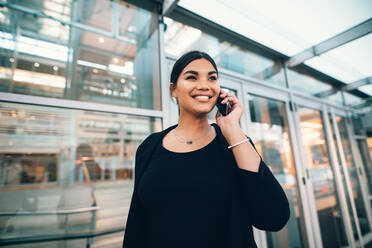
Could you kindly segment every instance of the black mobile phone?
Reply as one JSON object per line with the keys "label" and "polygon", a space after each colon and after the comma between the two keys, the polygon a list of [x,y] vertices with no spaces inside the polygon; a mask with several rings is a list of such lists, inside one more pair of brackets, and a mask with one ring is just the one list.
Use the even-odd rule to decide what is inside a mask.
{"label": "black mobile phone", "polygon": [[217,107],[219,112],[224,116],[228,115],[230,113],[231,109],[231,105],[229,101],[228,101],[224,104],[220,103],[222,102],[224,98],[218,97],[216,104]]}

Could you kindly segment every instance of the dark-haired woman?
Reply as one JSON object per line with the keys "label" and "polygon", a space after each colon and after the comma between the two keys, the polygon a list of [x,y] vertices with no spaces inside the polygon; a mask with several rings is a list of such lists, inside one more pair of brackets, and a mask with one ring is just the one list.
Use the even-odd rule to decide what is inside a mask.
{"label": "dark-haired woman", "polygon": [[[241,248],[256,247],[252,230],[252,225],[262,230],[279,231],[289,220],[289,206],[287,198],[280,185],[256,151],[252,141],[242,131],[239,122],[243,112],[243,106],[235,96],[220,89],[218,82],[218,72],[216,64],[208,54],[197,51],[191,51],[179,58],[174,65],[171,75],[170,89],[172,97],[176,98],[180,112],[179,123],[162,131],[151,134],[141,143],[136,152],[134,189],[127,220],[123,244],[123,248],[208,248]],[[229,101],[232,105],[232,110],[226,117],[217,112],[216,123],[208,124],[208,115],[213,109],[219,96],[223,99],[223,104]]]}

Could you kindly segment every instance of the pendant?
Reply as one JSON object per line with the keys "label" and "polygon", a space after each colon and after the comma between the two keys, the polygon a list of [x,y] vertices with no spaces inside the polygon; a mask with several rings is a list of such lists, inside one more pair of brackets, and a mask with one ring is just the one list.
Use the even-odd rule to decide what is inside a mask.
{"label": "pendant", "polygon": [[185,142],[187,143],[185,144],[192,144],[192,141],[190,140]]}

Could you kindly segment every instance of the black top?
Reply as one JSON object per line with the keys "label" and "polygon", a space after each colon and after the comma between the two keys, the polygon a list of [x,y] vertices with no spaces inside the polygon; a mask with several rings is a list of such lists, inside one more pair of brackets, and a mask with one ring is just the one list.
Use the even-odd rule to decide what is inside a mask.
{"label": "black top", "polygon": [[229,213],[228,197],[222,187],[221,182],[223,178],[223,165],[221,155],[218,151],[217,136],[209,144],[198,150],[184,153],[169,151],[159,143],[139,184],[139,198],[144,207],[147,214],[148,240],[146,240],[148,247],[177,248],[199,248],[211,247],[218,248],[227,247],[226,241],[227,237]]}
{"label": "black top", "polygon": [[[162,139],[168,132],[177,127],[177,125],[171,126],[162,131],[150,134],[137,148],[135,159],[135,173],[134,188],[127,218],[123,243],[123,248],[154,248],[163,246],[151,244],[163,242],[165,248],[177,242],[176,247],[221,247],[221,245],[203,245],[209,237],[213,237],[213,233],[221,234],[227,231],[228,248],[250,248],[257,247],[254,239],[252,226],[262,230],[271,231],[278,231],[285,226],[290,216],[289,202],[282,188],[269,168],[261,158],[258,172],[254,172],[240,168],[236,162],[232,149],[227,149],[229,145],[216,122],[212,124],[217,132],[217,142],[218,152],[215,153],[214,144],[189,154],[205,153],[203,149],[212,149],[206,156],[199,155],[199,161],[208,161],[203,163],[194,164],[196,159],[186,158],[187,154],[173,154],[168,150],[166,160],[161,161],[158,154],[157,164],[153,155],[156,150],[165,148],[160,147]],[[219,223],[214,231],[209,231],[211,227],[205,223],[213,220],[217,213],[228,213],[216,222],[228,219],[228,227]],[[227,198],[225,211],[215,209],[221,208],[223,200],[218,203],[211,204],[209,210],[212,214],[206,210],[207,203],[205,199],[218,201],[214,196],[220,192],[227,192],[220,195],[220,199]],[[212,175],[216,175],[218,182],[215,194],[211,194],[211,187],[205,187],[209,184],[213,185]],[[203,231],[202,240],[197,242],[191,240],[199,238],[197,231]],[[186,167],[174,161],[181,161],[186,160],[190,162]],[[182,159],[175,159],[179,156],[186,157]],[[157,169],[164,171],[157,174]],[[219,171],[223,166],[223,174]],[[148,171],[150,176],[144,177]],[[224,238],[222,234],[216,238]],[[138,186],[143,185],[143,190]],[[250,141],[254,149],[254,143]],[[182,183],[187,180],[188,184]],[[216,170],[215,174],[210,172]],[[191,198],[191,202],[186,200]]]}

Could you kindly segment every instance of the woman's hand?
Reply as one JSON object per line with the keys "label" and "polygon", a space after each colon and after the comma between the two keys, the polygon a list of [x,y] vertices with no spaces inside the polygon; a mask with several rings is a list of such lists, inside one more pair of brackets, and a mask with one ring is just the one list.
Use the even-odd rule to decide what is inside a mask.
{"label": "woman's hand", "polygon": [[223,116],[218,110],[216,116],[216,121],[225,137],[225,133],[227,136],[229,133],[229,129],[231,132],[231,129],[239,127],[240,129],[240,119],[244,111],[243,106],[238,100],[236,96],[223,90],[220,90],[220,97],[224,98],[221,104],[225,104],[228,100],[232,106],[231,112],[227,115]]}

